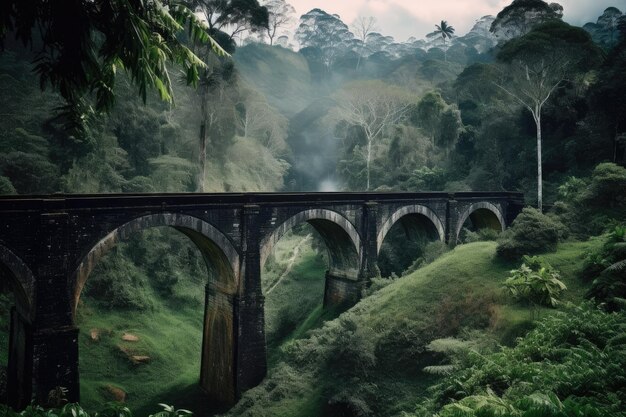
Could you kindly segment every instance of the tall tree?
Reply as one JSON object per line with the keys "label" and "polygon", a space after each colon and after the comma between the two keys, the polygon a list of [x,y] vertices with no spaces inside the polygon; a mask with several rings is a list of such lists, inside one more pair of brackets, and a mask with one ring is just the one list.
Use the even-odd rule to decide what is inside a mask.
{"label": "tall tree", "polygon": [[516,37],[522,36],[530,31],[534,26],[547,22],[561,19],[563,14],[563,7],[557,3],[547,3],[541,0],[514,0],[511,4],[498,13],[495,20],[491,24],[490,31],[498,38],[500,42],[505,42]]}
{"label": "tall tree", "polygon": [[416,111],[413,115],[413,117],[419,126],[427,133],[431,140],[432,145],[435,146],[435,138],[438,132],[440,125],[440,121],[441,115],[445,108],[446,104],[439,92],[429,92],[422,97],[417,106]]}
{"label": "tall tree", "polygon": [[364,54],[368,38],[368,36],[378,29],[376,27],[376,21],[375,17],[369,17],[359,16],[356,20],[351,27],[354,34],[356,38],[360,43],[360,49],[358,52],[358,57],[356,66],[356,70],[358,70],[360,65],[361,60]]}
{"label": "tall tree", "polygon": [[35,70],[39,77],[42,89],[49,85],[59,92],[65,101],[64,115],[69,126],[79,128],[84,126],[85,115],[91,110],[91,93],[95,92],[95,108],[106,111],[112,107],[115,97],[115,74],[120,68],[127,71],[145,102],[148,89],[155,88],[163,100],[172,102],[172,91],[169,71],[166,64],[169,60],[181,64],[185,70],[187,84],[195,84],[199,79],[199,71],[206,66],[189,48],[182,44],[177,36],[188,24],[190,37],[194,42],[207,43],[213,52],[224,53],[204,30],[193,13],[177,1],[167,2],[156,0],[150,2],[119,0],[73,0],[64,2],[41,0],[4,0],[0,8],[0,46],[4,45],[5,37],[13,36],[35,51]]}
{"label": "tall tree", "polygon": [[322,60],[325,68],[329,71],[332,67],[336,59],[339,55],[347,50],[347,43],[353,39],[353,35],[349,30],[348,26],[340,19],[338,15],[331,15],[320,9],[313,9],[300,17],[300,23],[296,31],[296,38],[299,42],[302,48],[314,48],[320,51]]}
{"label": "tall tree", "polygon": [[361,129],[365,137],[366,145],[366,190],[370,190],[371,184],[371,164],[373,156],[373,148],[385,135],[389,129],[404,117],[409,107],[409,98],[405,92],[398,87],[388,85],[381,81],[358,81],[350,84],[343,88],[336,97],[337,107],[336,117],[346,122],[350,125]]}
{"label": "tall tree", "polygon": [[455,30],[452,26],[448,25],[447,21],[442,20],[440,25],[435,25],[436,27],[435,33],[440,35],[443,41],[444,45],[444,58],[447,62],[447,56],[446,39],[451,39],[455,31]]}
{"label": "tall tree", "polygon": [[269,0],[264,5],[267,9],[269,14],[268,25],[266,31],[270,41],[270,45],[272,45],[279,29],[289,26],[294,20],[295,8],[284,0]]}
{"label": "tall tree", "polygon": [[591,39],[590,35],[582,29],[557,21],[540,25],[524,36],[512,40],[505,44],[498,54],[497,59],[506,65],[503,70],[504,78],[495,84],[531,113],[536,126],[537,156],[537,193],[538,209],[542,211],[542,131],[541,120],[543,108],[557,88],[569,77],[574,82],[573,76],[579,71],[585,71],[599,59],[600,52]]}

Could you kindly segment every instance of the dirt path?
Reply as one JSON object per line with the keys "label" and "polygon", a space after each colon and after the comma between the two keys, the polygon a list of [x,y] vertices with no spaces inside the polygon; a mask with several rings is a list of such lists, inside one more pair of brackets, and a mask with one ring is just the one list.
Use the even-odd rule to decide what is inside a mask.
{"label": "dirt path", "polygon": [[294,247],[293,253],[285,270],[276,281],[269,289],[265,294],[270,294],[273,290],[292,270],[299,252],[302,245],[313,236],[309,234],[302,239],[301,239],[299,243]]}

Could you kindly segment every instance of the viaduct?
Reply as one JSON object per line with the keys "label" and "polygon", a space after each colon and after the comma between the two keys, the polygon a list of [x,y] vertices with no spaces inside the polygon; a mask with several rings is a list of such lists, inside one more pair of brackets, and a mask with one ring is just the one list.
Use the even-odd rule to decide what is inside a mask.
{"label": "viaduct", "polygon": [[78,332],[75,314],[81,291],[96,263],[117,243],[144,229],[161,226],[173,227],[188,237],[200,250],[207,265],[206,289],[200,385],[214,401],[232,403],[246,390],[261,382],[267,373],[264,319],[264,297],[261,287],[261,270],[275,243],[292,227],[307,221],[315,228],[326,244],[329,260],[324,297],[324,305],[350,305],[357,301],[370,278],[377,274],[377,256],[387,232],[399,221],[407,230],[421,230],[442,241],[455,245],[464,222],[471,221],[476,228],[489,227],[502,230],[512,222],[523,206],[522,194],[506,192],[471,193],[282,193],[67,195],[0,197],[0,278],[12,288],[16,301],[11,313],[7,384],[9,405],[19,410],[32,401],[45,405],[50,391],[58,387],[66,387],[68,401],[79,401]]}

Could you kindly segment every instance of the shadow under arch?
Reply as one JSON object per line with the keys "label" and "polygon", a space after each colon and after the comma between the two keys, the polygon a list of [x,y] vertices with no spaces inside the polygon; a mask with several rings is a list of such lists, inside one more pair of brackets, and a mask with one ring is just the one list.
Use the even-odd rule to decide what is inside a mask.
{"label": "shadow under arch", "polygon": [[71,277],[72,303],[72,310],[74,321],[81,292],[90,274],[99,260],[118,243],[127,241],[133,234],[149,228],[165,226],[172,227],[189,237],[201,252],[206,264],[208,273],[201,359],[200,384],[212,399],[225,403],[233,403],[236,397],[235,366],[235,299],[239,291],[240,273],[240,255],[228,238],[212,225],[196,217],[177,213],[158,213],[136,218],[116,228],[95,244],[84,256]]}
{"label": "shadow under arch", "polygon": [[396,211],[383,223],[377,236],[377,254],[379,254],[385,238],[389,232],[397,222],[403,222],[406,228],[414,228],[420,230],[425,230],[427,234],[431,235],[441,241],[445,241],[445,229],[443,224],[434,211],[423,205],[411,205],[400,208]]}
{"label": "shadow under arch", "polygon": [[457,226],[455,233],[455,243],[459,243],[461,231],[465,222],[469,219],[477,229],[488,228],[501,232],[505,230],[506,226],[501,210],[494,204],[487,202],[478,202],[470,205],[460,217]]}
{"label": "shadow under arch", "polygon": [[339,213],[325,209],[310,209],[298,213],[288,219],[278,226],[270,235],[263,239],[260,246],[261,268],[262,268],[276,244],[284,234],[295,226],[307,222],[316,230],[324,241],[328,251],[329,269],[327,276],[354,281],[358,280],[361,252],[361,238],[353,224]]}
{"label": "shadow under arch", "polygon": [[0,245],[0,279],[4,281],[2,285],[7,283],[15,298],[15,306],[11,309],[10,320],[8,355],[6,378],[6,398],[0,398],[0,403],[5,403],[17,409],[24,407],[30,402],[32,361],[31,353],[33,348],[29,342],[30,326],[35,318],[36,293],[35,288],[36,283],[35,278],[31,270],[21,259],[5,246]]}

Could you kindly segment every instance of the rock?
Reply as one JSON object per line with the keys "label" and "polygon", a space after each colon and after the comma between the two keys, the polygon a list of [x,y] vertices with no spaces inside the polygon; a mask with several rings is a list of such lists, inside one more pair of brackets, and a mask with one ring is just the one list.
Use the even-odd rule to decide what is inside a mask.
{"label": "rock", "polygon": [[126,333],[125,331],[122,336],[122,340],[130,342],[135,342],[139,341],[139,337],[131,333]]}
{"label": "rock", "polygon": [[142,364],[149,363],[151,359],[149,356],[143,355],[132,355],[130,358],[134,364]]}
{"label": "rock", "polygon": [[126,396],[127,395],[125,391],[118,387],[116,387],[112,385],[106,385],[105,389],[110,396],[113,400],[114,401],[122,403],[125,402]]}
{"label": "rock", "polygon": [[100,330],[96,328],[94,328],[90,330],[90,336],[91,340],[95,342],[99,341],[100,337]]}

